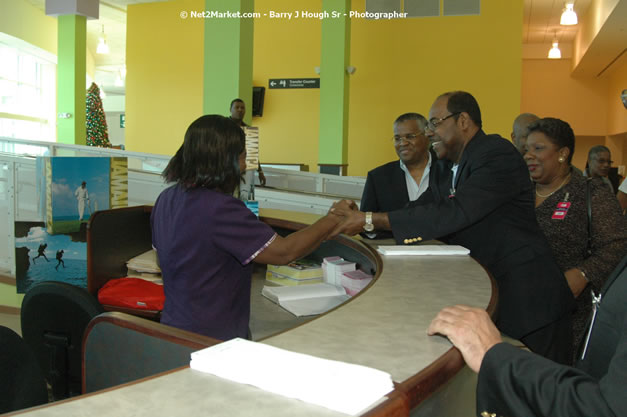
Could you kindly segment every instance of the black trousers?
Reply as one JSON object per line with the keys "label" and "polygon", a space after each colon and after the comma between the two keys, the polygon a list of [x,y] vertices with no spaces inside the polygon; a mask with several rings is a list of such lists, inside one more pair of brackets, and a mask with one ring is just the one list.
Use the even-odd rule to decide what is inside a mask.
{"label": "black trousers", "polygon": [[524,336],[520,339],[531,351],[561,364],[568,365],[572,365],[572,344],[573,337],[572,333],[571,314],[565,314],[562,318]]}

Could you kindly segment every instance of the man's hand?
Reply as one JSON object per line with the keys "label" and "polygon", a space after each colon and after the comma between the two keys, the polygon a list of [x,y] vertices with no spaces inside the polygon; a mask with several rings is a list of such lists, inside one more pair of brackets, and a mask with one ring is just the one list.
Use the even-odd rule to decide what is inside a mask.
{"label": "man's hand", "polygon": [[360,211],[350,211],[343,216],[342,220],[331,234],[332,237],[336,236],[342,233],[349,235],[355,235],[363,231],[363,227],[365,223],[365,213]]}
{"label": "man's hand", "polygon": [[350,214],[350,212],[359,210],[357,204],[352,200],[344,199],[333,203],[329,211],[331,213],[342,217]]}
{"label": "man's hand", "polygon": [[502,341],[499,331],[492,322],[486,311],[478,308],[473,308],[462,305],[451,306],[441,310],[431,323],[427,331],[429,335],[441,334],[448,337],[451,342],[460,350],[467,364],[473,371],[478,372],[486,352],[492,347]]}
{"label": "man's hand", "polygon": [[351,200],[341,200],[334,203],[328,213],[341,217],[341,221],[331,234],[330,237],[334,237],[342,233],[354,235],[363,230],[363,226],[365,223],[365,213],[359,211],[357,204]]}
{"label": "man's hand", "polygon": [[568,269],[564,274],[570,289],[576,299],[582,293],[587,286],[588,282],[582,273],[582,271],[577,268]]}

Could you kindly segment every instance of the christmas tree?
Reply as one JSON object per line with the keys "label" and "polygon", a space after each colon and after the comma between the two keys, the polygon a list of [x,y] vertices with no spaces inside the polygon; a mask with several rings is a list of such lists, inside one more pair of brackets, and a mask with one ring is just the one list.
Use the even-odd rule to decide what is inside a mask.
{"label": "christmas tree", "polygon": [[86,106],[86,142],[88,146],[112,147],[108,138],[107,125],[100,94],[99,87],[93,82],[87,91]]}

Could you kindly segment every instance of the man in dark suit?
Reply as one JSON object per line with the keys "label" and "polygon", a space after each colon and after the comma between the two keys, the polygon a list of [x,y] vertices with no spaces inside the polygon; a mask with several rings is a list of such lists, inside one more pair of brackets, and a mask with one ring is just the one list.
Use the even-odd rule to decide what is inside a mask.
{"label": "man in dark suit", "polygon": [[[396,119],[393,126],[394,132],[393,143],[399,160],[387,163],[369,171],[361,198],[360,210],[364,212],[387,212],[403,208],[408,202],[416,200],[428,188],[430,168],[435,157],[429,150],[429,142],[424,133],[428,121],[421,115],[417,113],[405,113]],[[376,233],[376,231],[365,236],[373,238],[391,237],[391,233],[385,231]]]}
{"label": "man in dark suit", "polygon": [[482,124],[479,106],[473,96],[465,92],[451,92],[438,97],[430,109],[427,135],[434,145],[445,147],[447,161],[439,161],[432,169],[430,188],[421,197],[406,208],[386,213],[372,213],[368,223],[366,214],[349,210],[342,203],[333,209],[335,213],[346,217],[335,232],[353,234],[372,227],[383,230],[392,230],[395,240],[400,244],[413,244],[425,240],[438,239],[450,244],[461,245],[471,250],[471,255],[493,275],[499,287],[499,304],[497,325],[501,331],[524,342],[531,350],[566,364],[568,360],[570,338],[569,327],[569,313],[574,300],[563,275],[553,260],[550,248],[536,221],[533,190],[526,165],[515,147],[508,141],[496,135],[486,135],[481,129]]}
{"label": "man in dark suit", "polygon": [[557,364],[502,341],[499,333],[484,310],[463,306],[447,307],[438,314],[429,327],[428,334],[444,334],[461,352],[468,366],[478,373],[477,398],[477,415],[482,417],[501,416],[516,417],[531,416],[542,417],[627,416],[627,398],[624,391],[627,386],[627,265],[626,256],[606,282],[596,303],[598,310],[589,330],[589,339],[581,348],[578,362],[572,367]]}

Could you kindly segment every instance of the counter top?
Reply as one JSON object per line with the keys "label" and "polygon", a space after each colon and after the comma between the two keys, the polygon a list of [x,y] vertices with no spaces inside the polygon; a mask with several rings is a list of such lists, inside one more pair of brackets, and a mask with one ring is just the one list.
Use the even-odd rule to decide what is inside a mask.
{"label": "counter top", "polygon": [[[381,256],[380,276],[366,290],[334,310],[302,325],[266,339],[262,343],[327,359],[337,360],[371,367],[390,373],[394,381],[402,387],[422,373],[427,372],[434,362],[460,361],[461,357],[446,338],[426,335],[426,328],[439,310],[447,305],[464,304],[492,309],[495,303],[492,280],[482,266],[469,256]],[[21,415],[61,416],[74,415],[123,416],[185,416],[196,415],[201,411],[216,416],[335,416],[341,414],[316,406],[277,396],[249,386],[232,383],[210,375],[184,368],[161,376],[61,402],[56,405],[39,408]],[[269,210],[262,210],[262,217],[278,218],[289,222],[310,223],[320,216]],[[365,243],[366,250],[374,252],[378,241]],[[410,408],[417,401],[410,399]]]}

